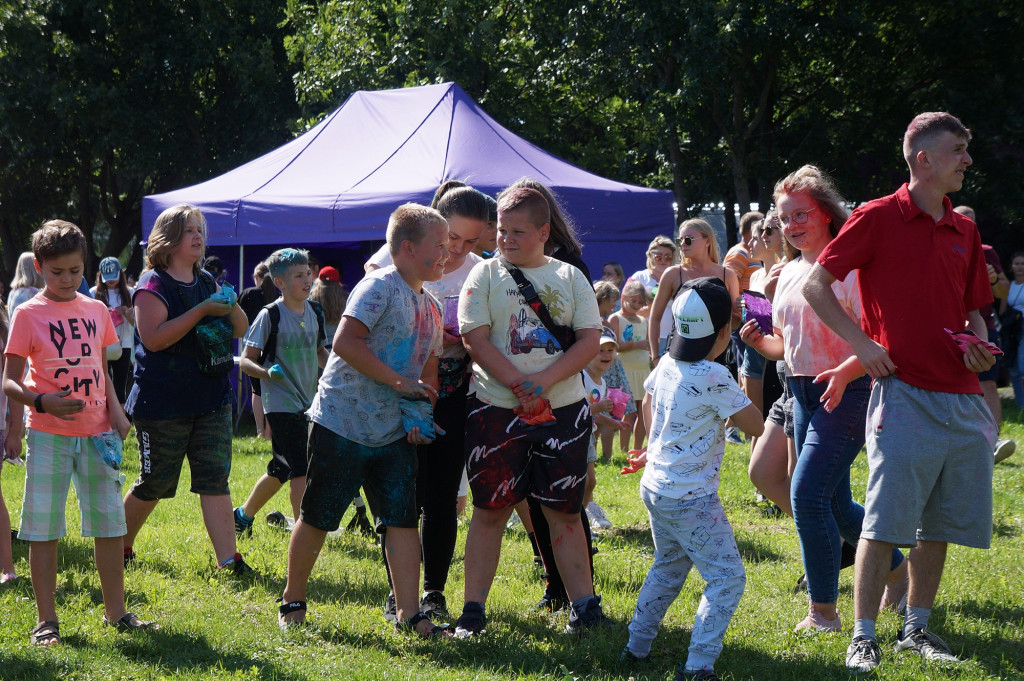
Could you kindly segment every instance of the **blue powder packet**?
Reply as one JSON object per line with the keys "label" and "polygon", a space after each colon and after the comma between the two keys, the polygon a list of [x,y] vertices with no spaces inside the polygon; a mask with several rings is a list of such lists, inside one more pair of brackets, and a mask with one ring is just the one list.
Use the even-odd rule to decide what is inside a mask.
{"label": "blue powder packet", "polygon": [[91,441],[106,464],[115,470],[120,470],[120,464],[122,460],[123,452],[123,442],[119,433],[115,431],[107,431],[102,433],[90,436]]}
{"label": "blue powder packet", "polygon": [[433,407],[429,399],[424,398],[416,399],[401,397],[399,403],[404,428],[408,433],[413,428],[418,426],[422,436],[432,440],[436,438],[433,417]]}

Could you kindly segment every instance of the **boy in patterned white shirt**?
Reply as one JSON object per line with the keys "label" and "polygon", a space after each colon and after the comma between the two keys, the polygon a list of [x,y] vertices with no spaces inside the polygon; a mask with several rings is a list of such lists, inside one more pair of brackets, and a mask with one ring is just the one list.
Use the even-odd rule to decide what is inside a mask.
{"label": "boy in patterned white shirt", "polygon": [[622,658],[630,662],[647,657],[665,614],[681,590],[693,565],[707,582],[697,613],[686,663],[678,668],[675,679],[718,680],[712,668],[721,651],[725,631],[745,587],[745,573],[735,540],[718,494],[719,472],[725,449],[725,421],[729,419],[750,436],[761,436],[764,427],[762,415],[740,389],[726,367],[712,361],[727,348],[732,305],[725,284],[718,278],[699,278],[685,282],[671,307],[675,329],[668,351],[645,382],[644,417],[651,426],[648,448],[624,472],[632,472],[647,464],[641,483],[641,496],[648,509],[656,557],[640,592]]}

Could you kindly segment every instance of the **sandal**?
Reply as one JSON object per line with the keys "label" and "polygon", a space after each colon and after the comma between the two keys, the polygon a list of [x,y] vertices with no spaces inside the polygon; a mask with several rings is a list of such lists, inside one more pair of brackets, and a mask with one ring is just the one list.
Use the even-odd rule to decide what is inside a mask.
{"label": "sandal", "polygon": [[30,638],[33,645],[40,646],[44,646],[57,645],[63,643],[59,631],[59,626],[58,621],[48,620],[40,623],[30,632]]}
{"label": "sandal", "polygon": [[[300,626],[305,623],[305,614],[307,609],[307,605],[306,601],[295,601],[287,603],[282,603],[283,599],[278,599],[282,604],[278,607],[279,613],[278,622],[279,626],[282,630],[286,630],[291,627]],[[303,617],[299,620],[285,620],[284,617],[290,614],[298,611],[302,611]]]}
{"label": "sandal", "polygon": [[[427,615],[422,612],[420,612],[405,621],[395,623],[396,631],[414,633],[423,638],[450,637],[451,635],[446,626],[441,626],[433,624]],[[416,629],[417,625],[424,621],[428,622],[430,626],[426,631],[421,632]]]}
{"label": "sandal", "polygon": [[149,621],[141,620],[134,612],[126,612],[123,616],[112,622],[107,619],[104,614],[102,619],[104,626],[109,626],[121,631],[148,630],[157,630],[162,629],[160,625],[154,621]]}

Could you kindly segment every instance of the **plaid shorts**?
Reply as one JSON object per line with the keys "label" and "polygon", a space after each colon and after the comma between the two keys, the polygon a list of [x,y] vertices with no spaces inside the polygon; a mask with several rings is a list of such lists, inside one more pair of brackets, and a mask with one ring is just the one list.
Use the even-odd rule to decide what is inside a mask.
{"label": "plaid shorts", "polygon": [[100,454],[88,437],[74,437],[49,433],[29,428],[27,432],[27,451],[25,487],[19,538],[29,541],[49,541],[66,536],[65,510],[69,485],[74,483],[81,517],[81,536],[86,537],[119,537],[127,533],[121,491],[121,474],[103,462]]}

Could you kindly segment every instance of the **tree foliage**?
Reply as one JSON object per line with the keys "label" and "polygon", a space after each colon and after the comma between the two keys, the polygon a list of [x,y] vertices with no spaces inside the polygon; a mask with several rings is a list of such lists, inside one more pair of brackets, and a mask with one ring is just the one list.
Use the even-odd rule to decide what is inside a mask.
{"label": "tree foliage", "polygon": [[278,145],[288,137],[288,125],[297,115],[279,23],[283,17],[281,2],[238,0],[63,0],[30,0],[1,6],[0,13],[0,143],[0,226],[8,268],[27,243],[27,236],[43,219],[60,216],[76,223],[84,230],[97,256],[119,255],[138,240],[142,196],[205,179]]}

